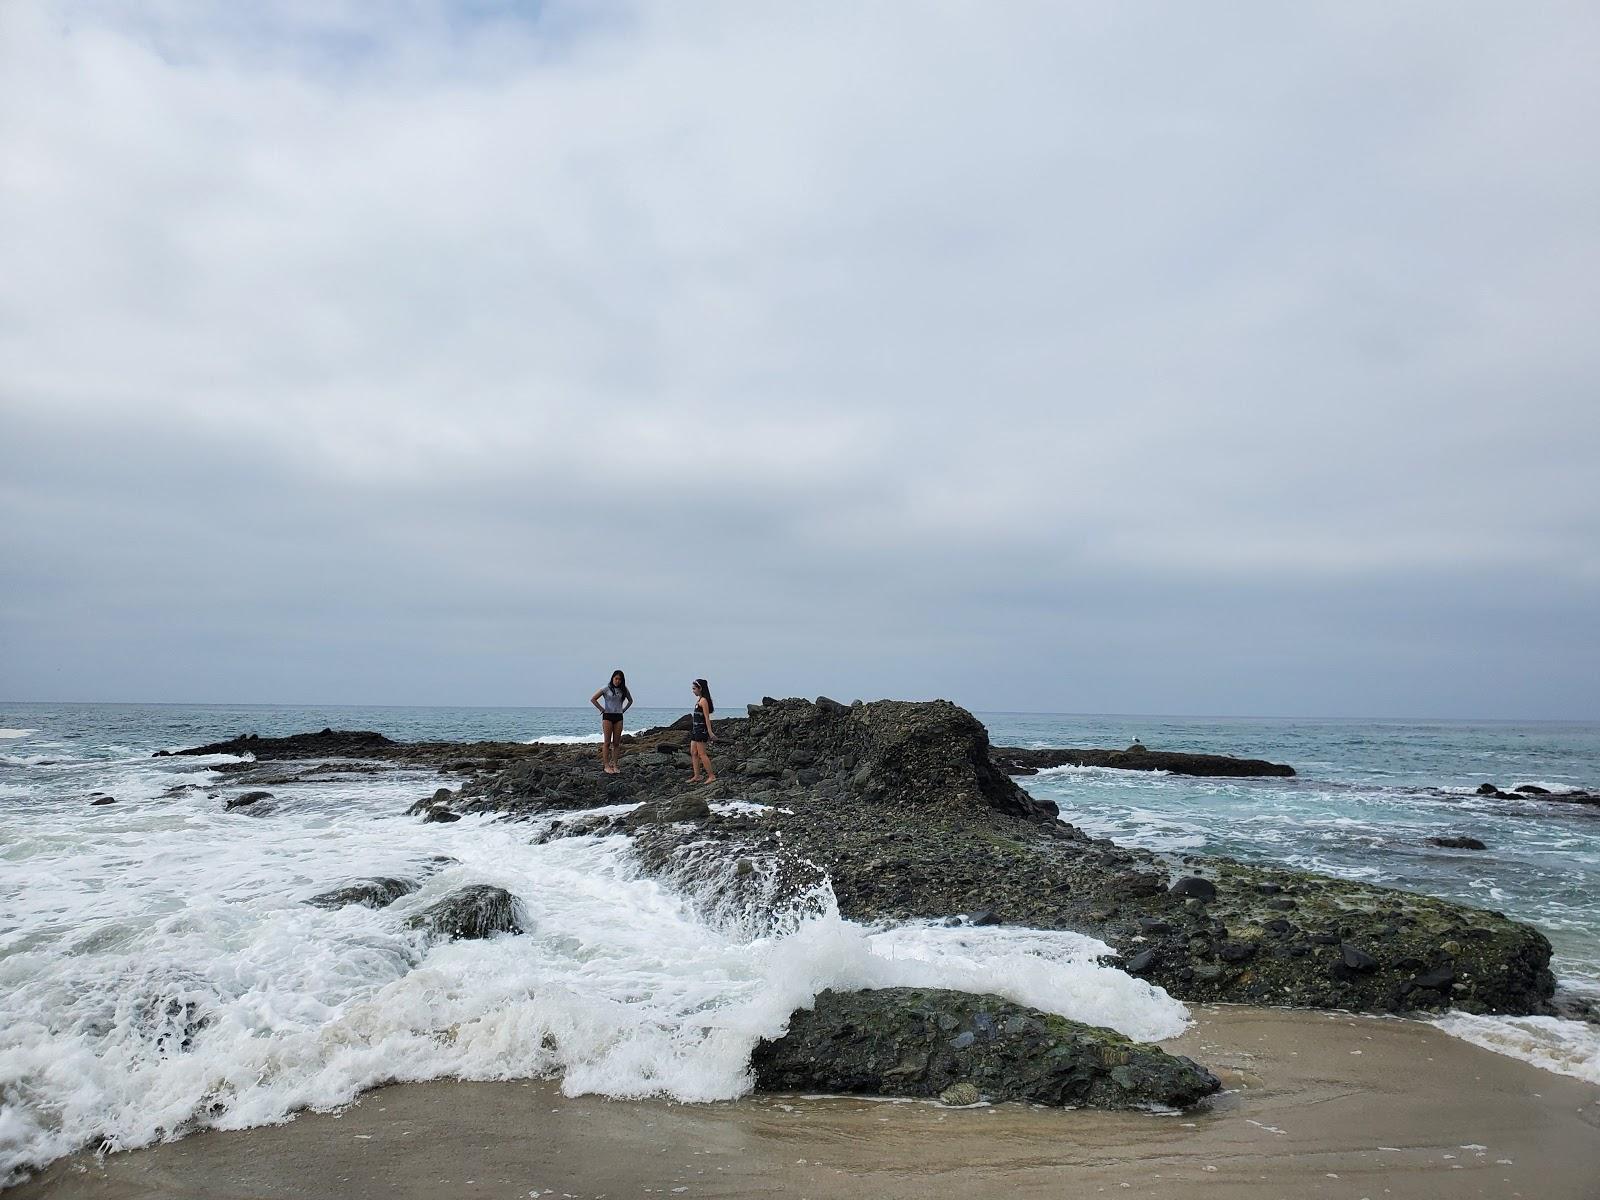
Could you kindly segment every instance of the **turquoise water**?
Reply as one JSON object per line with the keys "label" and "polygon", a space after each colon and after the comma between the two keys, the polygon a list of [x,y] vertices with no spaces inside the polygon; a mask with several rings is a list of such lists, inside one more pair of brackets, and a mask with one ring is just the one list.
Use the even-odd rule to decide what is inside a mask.
{"label": "turquoise water", "polygon": [[[1208,852],[1272,861],[1461,900],[1503,911],[1541,927],[1556,945],[1558,974],[1570,983],[1600,987],[1600,808],[1487,800],[1470,794],[1481,783],[1600,789],[1600,724],[1409,721],[1312,721],[981,713],[995,743],[1028,746],[1123,746],[1138,736],[1148,747],[1262,757],[1294,765],[1294,779],[1215,780],[1093,769],[1056,771],[1023,780],[1025,787],[1060,804],[1065,818],[1097,835],[1157,850]],[[193,745],[246,732],[274,735],[331,727],[373,729],[399,740],[594,737],[598,718],[589,708],[97,705],[0,703],[0,731],[18,736],[0,737],[0,804],[51,803],[114,783],[104,770],[161,749]],[[1473,835],[1489,845],[1484,853],[1426,846],[1427,836]],[[632,731],[677,719],[680,709],[634,709],[628,720]]]}

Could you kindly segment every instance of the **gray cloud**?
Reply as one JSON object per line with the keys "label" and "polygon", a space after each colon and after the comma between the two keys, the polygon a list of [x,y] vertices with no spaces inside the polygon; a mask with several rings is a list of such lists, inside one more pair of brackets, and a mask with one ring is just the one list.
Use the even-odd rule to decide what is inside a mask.
{"label": "gray cloud", "polygon": [[894,6],[445,6],[164,4],[129,17],[119,5],[18,3],[0,9],[0,656],[0,696],[559,704],[618,661],[668,704],[689,674],[708,674],[727,698],[791,692],[947,694],[979,708],[1600,717],[1600,489],[1594,488],[1600,369],[1600,164],[1586,148],[1600,111],[1600,21],[1589,6],[1240,6],[1183,16],[1164,6],[927,5],[914,21]]}

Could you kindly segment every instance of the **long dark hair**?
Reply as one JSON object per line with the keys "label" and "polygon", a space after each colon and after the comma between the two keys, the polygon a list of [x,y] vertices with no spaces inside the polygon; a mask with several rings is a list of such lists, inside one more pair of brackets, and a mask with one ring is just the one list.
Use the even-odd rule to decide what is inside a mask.
{"label": "long dark hair", "polygon": [[703,678],[698,678],[693,681],[698,686],[701,697],[705,700],[708,713],[714,713],[714,705],[711,695],[708,682]]}
{"label": "long dark hair", "polygon": [[[618,669],[612,672],[607,687],[613,687],[614,686],[619,687],[626,693],[627,687],[625,675],[622,670]],[[613,682],[620,677],[620,684]]]}

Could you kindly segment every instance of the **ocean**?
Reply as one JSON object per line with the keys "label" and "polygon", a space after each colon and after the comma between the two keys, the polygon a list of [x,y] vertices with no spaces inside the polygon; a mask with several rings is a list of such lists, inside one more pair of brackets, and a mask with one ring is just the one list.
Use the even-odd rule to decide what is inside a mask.
{"label": "ocean", "polygon": [[[822,988],[915,984],[984,990],[1151,1040],[1178,1033],[1189,1014],[1172,996],[1097,961],[1109,948],[1089,937],[1016,928],[868,927],[841,919],[826,887],[777,914],[722,906],[714,874],[678,889],[640,874],[621,838],[533,842],[536,827],[474,815],[450,825],[423,825],[403,810],[444,782],[425,769],[275,787],[276,807],[259,818],[226,812],[204,789],[224,759],[153,759],[150,754],[252,732],[270,736],[330,727],[376,730],[396,739],[599,741],[592,709],[5,704],[0,720],[0,1182],[84,1145],[129,1148],[203,1127],[236,1128],[281,1121],[301,1107],[333,1107],[386,1080],[559,1077],[567,1093],[725,1100],[747,1091],[749,1049]],[[1223,780],[1067,767],[1020,780],[1084,830],[1130,845],[1278,862],[1488,906],[1533,924],[1550,936],[1563,989],[1600,996],[1600,809],[1474,796],[1480,784],[1600,787],[1600,725],[1164,718],[980,713],[997,745],[1150,747],[1264,757],[1296,766],[1295,779]],[[1600,1039],[1594,1026],[1551,1018],[1477,1018],[1456,1014],[1437,1022],[1449,1032],[1545,1067],[1600,1083]],[[446,891],[475,881],[500,884],[523,899],[532,931],[518,939],[428,945],[402,918]],[[422,890],[384,910],[310,908],[307,896],[373,874],[426,879]],[[1481,838],[1484,852],[1438,849],[1424,839],[1447,834]],[[674,720],[681,711],[634,709],[630,730]],[[115,796],[115,804],[90,806],[95,791]]]}

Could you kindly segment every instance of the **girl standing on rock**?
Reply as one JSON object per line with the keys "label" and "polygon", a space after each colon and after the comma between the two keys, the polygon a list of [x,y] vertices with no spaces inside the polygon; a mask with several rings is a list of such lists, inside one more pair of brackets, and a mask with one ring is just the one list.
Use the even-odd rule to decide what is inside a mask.
{"label": "girl standing on rock", "polygon": [[615,670],[612,674],[609,684],[598,691],[591,698],[591,703],[602,713],[602,733],[601,756],[604,773],[619,773],[620,748],[623,726],[623,715],[633,703],[633,699],[627,687],[623,670]]}
{"label": "girl standing on rock", "polygon": [[691,687],[696,702],[691,712],[690,747],[692,770],[691,783],[701,781],[701,773],[703,765],[706,782],[714,782],[716,778],[707,750],[708,742],[716,741],[711,721],[714,706],[707,681],[702,678],[693,681]]}

